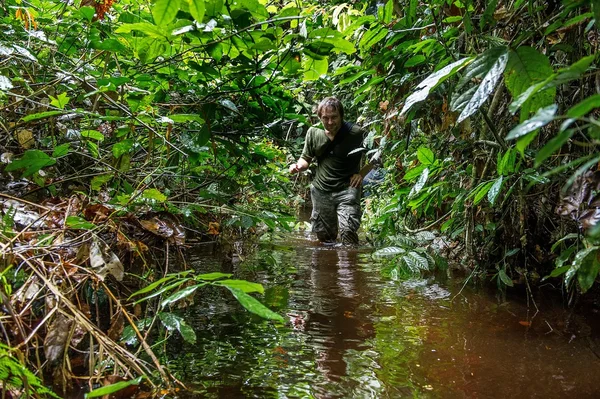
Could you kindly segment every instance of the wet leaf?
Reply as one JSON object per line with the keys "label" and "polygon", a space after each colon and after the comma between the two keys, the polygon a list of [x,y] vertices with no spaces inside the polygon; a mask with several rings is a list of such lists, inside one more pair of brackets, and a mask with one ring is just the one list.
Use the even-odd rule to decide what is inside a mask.
{"label": "wet leaf", "polygon": [[[592,286],[595,281],[597,276],[600,271],[600,262],[598,258],[599,252],[599,247],[593,247],[588,250],[586,254],[579,257],[581,259],[579,260],[580,266],[577,275],[578,280],[582,293],[585,293]],[[576,255],[576,262],[578,258]]]}
{"label": "wet leaf", "polygon": [[474,197],[473,204],[476,205],[482,201],[486,196],[489,191],[493,185],[495,181],[491,181],[489,182],[483,183],[476,187],[475,191],[470,195],[474,195]]}
{"label": "wet leaf", "polygon": [[55,364],[61,359],[62,359],[65,352],[67,342],[69,338],[73,321],[68,319],[64,315],[59,314],[50,325],[44,341],[44,353],[48,362]]}
{"label": "wet leaf", "polygon": [[503,176],[500,176],[499,178],[495,180],[488,193],[488,199],[490,202],[492,206],[493,206],[497,197],[500,192],[502,186],[503,180]]}
{"label": "wet leaf", "polygon": [[422,172],[419,178],[415,184],[411,189],[410,194],[409,192],[408,198],[414,198],[424,187],[427,181],[429,174],[429,169],[425,168]]}
{"label": "wet leaf", "polygon": [[505,139],[508,140],[516,139],[544,126],[553,121],[558,108],[557,104],[553,104],[547,107],[539,109],[533,117],[527,120],[513,128],[508,134]]}
{"label": "wet leaf", "polygon": [[133,385],[139,385],[144,377],[139,377],[135,379],[128,381],[122,381],[109,385],[96,389],[86,394],[85,393],[85,398],[92,398],[101,397],[107,395],[115,394],[117,392]]}
{"label": "wet leaf", "polygon": [[284,320],[282,316],[272,311],[256,299],[240,290],[240,289],[228,287],[228,288],[241,305],[248,311],[266,319],[273,320],[284,323]]}
{"label": "wet leaf", "polygon": [[5,91],[7,91],[13,88],[14,87],[10,79],[7,77],[3,75],[0,75],[0,90]]}
{"label": "wet leaf", "polygon": [[460,108],[457,108],[456,103],[453,104],[452,111],[461,111],[456,123],[460,123],[477,111],[479,108],[494,90],[504,71],[508,60],[508,49],[505,47],[496,47],[490,49],[485,52],[470,64],[465,74],[459,83],[459,87],[464,87],[465,84],[475,78],[481,78],[481,82],[471,96],[463,101]]}
{"label": "wet leaf", "polygon": [[431,74],[417,86],[414,92],[407,98],[400,114],[401,115],[405,114],[416,104],[426,99],[429,95],[430,91],[436,88],[440,84],[455,74],[473,60],[469,57],[457,61]]}
{"label": "wet leaf", "polygon": [[202,283],[187,287],[171,295],[165,299],[161,302],[160,307],[163,308],[172,303],[174,303],[189,296],[193,293],[200,287],[206,285],[206,283]]}
{"label": "wet leaf", "polygon": [[177,330],[182,336],[187,343],[194,344],[196,341],[196,335],[193,329],[185,323],[184,319],[171,313],[162,312],[158,314],[161,321],[166,328],[170,331]]}

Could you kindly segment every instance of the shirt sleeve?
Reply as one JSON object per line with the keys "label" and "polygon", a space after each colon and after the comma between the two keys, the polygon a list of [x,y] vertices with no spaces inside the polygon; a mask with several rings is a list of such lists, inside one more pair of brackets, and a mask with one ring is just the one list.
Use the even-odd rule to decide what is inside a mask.
{"label": "shirt sleeve", "polygon": [[302,153],[300,157],[309,163],[311,163],[315,156],[314,152],[313,137],[313,130],[311,127],[307,132]]}

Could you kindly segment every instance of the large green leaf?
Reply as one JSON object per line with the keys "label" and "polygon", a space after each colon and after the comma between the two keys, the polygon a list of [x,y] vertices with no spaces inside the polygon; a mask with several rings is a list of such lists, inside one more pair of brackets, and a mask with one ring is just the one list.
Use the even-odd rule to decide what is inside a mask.
{"label": "large green leaf", "polygon": [[165,312],[158,313],[159,318],[165,327],[170,331],[177,330],[181,334],[185,341],[189,343],[194,344],[196,340],[196,335],[193,329],[186,323],[184,319],[171,313]]}
{"label": "large green leaf", "polygon": [[428,165],[428,166],[433,164],[435,160],[435,157],[433,153],[429,148],[425,147],[419,147],[417,151],[417,157],[421,164]]}
{"label": "large green leaf", "polygon": [[237,288],[228,287],[228,288],[241,305],[250,312],[255,314],[261,317],[266,319],[278,321],[284,324],[284,320],[282,316],[272,311],[256,299]]}
{"label": "large green leaf", "polygon": [[557,104],[553,104],[549,106],[538,110],[538,112],[531,118],[518,125],[512,129],[508,134],[505,139],[508,140],[516,139],[544,126],[553,121],[558,108]]}
{"label": "large green leaf", "polygon": [[188,0],[189,2],[189,7],[190,13],[195,20],[200,23],[202,23],[204,17],[205,11],[205,1],[203,0]]}
{"label": "large green leaf", "polygon": [[13,161],[5,167],[5,171],[13,171],[21,169],[25,169],[23,173],[23,177],[28,177],[41,170],[42,168],[56,164],[56,160],[52,158],[42,151],[35,149],[31,149],[26,151],[20,159]]}
{"label": "large green leaf", "polygon": [[581,258],[580,267],[577,274],[579,284],[582,292],[585,293],[592,286],[595,281],[597,276],[600,271],[600,262],[598,258],[600,253],[598,247],[593,247],[586,256]]}
{"label": "large green leaf", "polygon": [[320,42],[327,43],[331,45],[331,50],[337,53],[342,52],[347,54],[351,54],[356,51],[355,47],[353,43],[345,39],[343,35],[335,29],[327,28],[320,28],[322,29],[317,29],[310,32],[308,38]]}
{"label": "large green leaf", "polygon": [[[464,76],[459,83],[459,88],[463,88],[474,79],[481,79],[481,82],[467,101],[452,102],[452,111],[461,111],[457,121],[458,124],[476,112],[494,90],[504,71],[508,60],[508,49],[505,47],[495,47],[485,52],[469,65]],[[462,98],[459,94],[456,98]],[[460,109],[456,106],[460,103]]]}
{"label": "large green leaf", "polygon": [[595,55],[591,55],[583,58],[566,68],[564,68],[551,75],[543,81],[533,85],[519,95],[509,106],[509,112],[514,113],[535,95],[540,92],[552,89],[560,85],[579,78],[589,68],[595,57]]}
{"label": "large green leaf", "polygon": [[160,308],[163,308],[168,305],[176,302],[189,296],[193,293],[199,288],[207,284],[208,283],[203,283],[190,286],[176,292],[163,300],[160,305]]}
{"label": "large green leaf", "polygon": [[369,49],[387,36],[388,32],[388,29],[378,24],[375,24],[363,35],[361,39],[359,44],[362,50],[365,51]]}
{"label": "large green leaf", "polygon": [[304,80],[307,81],[318,80],[321,76],[326,74],[328,69],[329,64],[327,58],[320,60],[314,59],[307,56],[303,56]]}
{"label": "large green leaf", "polygon": [[152,8],[152,13],[154,21],[157,25],[162,26],[166,25],[170,23],[174,20],[176,15],[180,8],[180,0],[157,0],[154,4]]}
{"label": "large green leaf", "polygon": [[426,183],[429,175],[429,169],[425,168],[419,177],[419,178],[415,184],[412,188],[408,196],[409,199],[415,197],[422,190]]}
{"label": "large green leaf", "polygon": [[473,60],[470,56],[466,58],[463,58],[453,63],[446,66],[430,75],[420,83],[416,87],[414,92],[407,98],[402,109],[401,115],[405,114],[410,110],[412,106],[424,100],[428,97],[429,93],[443,82],[455,74]]}
{"label": "large green leaf", "polygon": [[406,250],[400,247],[392,246],[388,247],[386,247],[378,250],[374,252],[372,256],[375,257],[386,257],[395,256],[406,252]]}
{"label": "large green leaf", "polygon": [[[509,52],[509,60],[504,74],[506,86],[513,97],[516,98],[531,86],[544,80],[552,75],[553,71],[548,58],[533,48],[529,47],[523,46]],[[521,121],[525,120],[529,115],[531,110],[535,111],[539,108],[552,104],[556,93],[556,87],[552,89],[540,92],[530,98],[527,102],[523,104],[521,112]]]}

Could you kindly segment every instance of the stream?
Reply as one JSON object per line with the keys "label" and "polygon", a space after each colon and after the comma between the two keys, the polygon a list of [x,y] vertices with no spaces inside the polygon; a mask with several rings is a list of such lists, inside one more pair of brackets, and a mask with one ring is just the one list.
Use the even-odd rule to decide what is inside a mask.
{"label": "stream", "polygon": [[261,301],[288,320],[284,327],[265,321],[247,312],[226,291],[212,287],[202,292],[195,305],[184,312],[185,319],[196,330],[197,342],[193,346],[181,340],[168,348],[171,358],[169,368],[190,388],[180,397],[233,398],[491,398],[522,397],[558,398],[563,397],[585,398],[600,397],[600,387],[594,378],[600,371],[600,339],[597,309],[575,312],[567,308],[559,292],[536,291],[529,301],[525,292],[503,295],[497,290],[464,283],[464,277],[449,278],[445,272],[435,277],[394,281],[382,274],[382,264],[372,258],[370,248],[353,249],[323,246],[303,233],[293,233],[273,242],[261,244],[258,255],[240,262],[220,259],[211,246],[198,247],[187,261],[197,271],[224,271],[234,273],[236,277],[262,283],[267,291]]}

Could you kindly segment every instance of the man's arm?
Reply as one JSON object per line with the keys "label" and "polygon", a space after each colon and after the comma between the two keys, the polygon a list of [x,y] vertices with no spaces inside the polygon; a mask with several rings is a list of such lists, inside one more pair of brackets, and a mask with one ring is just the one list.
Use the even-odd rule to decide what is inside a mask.
{"label": "man's arm", "polygon": [[301,172],[305,170],[307,170],[310,165],[308,161],[303,158],[299,158],[299,160],[295,163],[291,165],[290,164],[289,171],[292,175],[293,174]]}

